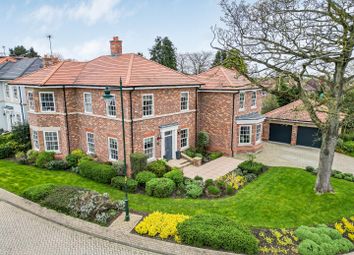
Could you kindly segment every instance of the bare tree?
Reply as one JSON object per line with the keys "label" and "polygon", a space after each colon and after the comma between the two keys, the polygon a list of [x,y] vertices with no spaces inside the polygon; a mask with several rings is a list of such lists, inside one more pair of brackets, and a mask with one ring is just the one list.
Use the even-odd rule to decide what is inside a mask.
{"label": "bare tree", "polygon": [[[312,120],[322,132],[322,140],[315,191],[319,193],[333,192],[330,182],[331,170],[339,132],[342,123],[341,118],[344,96],[349,90],[353,90],[354,68],[353,50],[354,46],[354,0],[265,0],[250,4],[238,1],[221,0],[220,4],[224,14],[222,18],[226,28],[213,28],[215,38],[212,43],[217,48],[226,50],[237,49],[245,60],[252,66],[248,78],[262,87],[262,81],[259,77],[275,77],[284,76],[289,78],[299,90],[301,99]],[[304,89],[308,80],[315,80],[321,92],[311,91]],[[325,119],[319,117],[319,112],[325,112]]]}
{"label": "bare tree", "polygon": [[202,51],[201,52],[187,53],[178,54],[177,59],[177,64],[178,70],[184,73],[193,74],[198,74],[207,70],[211,67],[213,59],[214,56],[212,52],[208,52]]}

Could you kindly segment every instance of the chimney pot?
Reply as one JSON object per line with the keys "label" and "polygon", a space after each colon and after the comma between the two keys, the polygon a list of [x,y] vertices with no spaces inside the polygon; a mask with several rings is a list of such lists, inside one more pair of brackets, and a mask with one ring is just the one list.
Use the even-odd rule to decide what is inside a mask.
{"label": "chimney pot", "polygon": [[122,54],[122,42],[123,41],[119,40],[118,36],[114,36],[113,38],[114,39],[110,41],[110,45],[111,53],[112,56],[117,56]]}

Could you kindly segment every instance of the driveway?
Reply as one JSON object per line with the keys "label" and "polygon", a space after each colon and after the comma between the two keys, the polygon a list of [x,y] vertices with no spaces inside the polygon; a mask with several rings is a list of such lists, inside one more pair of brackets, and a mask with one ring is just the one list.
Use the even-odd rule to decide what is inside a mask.
{"label": "driveway", "polygon": [[[319,158],[319,149],[315,148],[296,146],[292,146],[284,144],[272,143],[265,143],[262,151],[256,154],[256,160],[270,166],[287,166],[304,168],[307,166],[317,167]],[[333,169],[339,170],[345,172],[354,173],[354,158],[336,152],[333,165]],[[238,154],[235,158],[243,160],[247,159],[247,155],[243,154]]]}

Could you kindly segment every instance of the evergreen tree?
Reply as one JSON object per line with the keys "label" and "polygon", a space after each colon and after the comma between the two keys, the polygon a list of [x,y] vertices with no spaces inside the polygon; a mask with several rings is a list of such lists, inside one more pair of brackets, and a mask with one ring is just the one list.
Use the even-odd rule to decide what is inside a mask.
{"label": "evergreen tree", "polygon": [[151,57],[150,59],[159,63],[167,67],[171,68],[175,70],[177,69],[177,62],[176,57],[177,59],[176,53],[176,49],[173,44],[169,39],[168,37],[164,37],[164,38],[158,36],[155,40],[155,43],[153,47],[149,50],[150,52]]}
{"label": "evergreen tree", "polygon": [[19,45],[13,48],[11,48],[9,49],[10,53],[10,56],[14,56],[29,57],[39,57],[38,53],[31,47],[28,51],[23,45]]}
{"label": "evergreen tree", "polygon": [[283,106],[299,99],[299,97],[300,97],[298,88],[295,86],[289,86],[289,84],[287,80],[283,77],[280,77],[277,79],[275,95],[276,94],[277,95],[277,99],[279,106]]}
{"label": "evergreen tree", "polygon": [[238,50],[234,49],[230,49],[226,54],[227,54],[226,58],[223,62],[222,65],[227,68],[232,69],[236,69],[239,73],[243,74],[247,74],[248,73],[248,69],[247,65],[244,60],[241,56]]}
{"label": "evergreen tree", "polygon": [[212,66],[213,67],[217,66],[222,65],[227,56],[227,52],[223,50],[218,50],[215,55],[215,57],[213,61]]}

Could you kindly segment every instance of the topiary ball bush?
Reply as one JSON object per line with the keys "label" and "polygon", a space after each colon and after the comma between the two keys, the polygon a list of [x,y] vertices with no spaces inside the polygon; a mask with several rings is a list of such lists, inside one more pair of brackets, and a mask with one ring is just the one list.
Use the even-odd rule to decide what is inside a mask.
{"label": "topiary ball bush", "polygon": [[156,174],[149,171],[142,171],[138,173],[137,174],[135,178],[135,179],[138,183],[140,185],[145,187],[146,183],[152,179],[157,177]]}
{"label": "topiary ball bush", "polygon": [[146,191],[147,195],[162,198],[171,196],[174,191],[176,187],[175,183],[170,179],[166,178],[156,178],[152,179],[146,183]]}
{"label": "topiary ball bush", "polygon": [[194,182],[189,182],[185,187],[187,197],[195,199],[200,197],[203,193],[203,189],[198,183]]}
{"label": "topiary ball bush", "polygon": [[82,176],[95,181],[102,183],[111,183],[111,179],[116,176],[117,176],[117,173],[113,170],[111,166],[106,164],[100,163],[93,161],[81,161],[78,166],[79,168],[79,174]]}
{"label": "topiary ball bush", "polygon": [[117,177],[113,177],[111,180],[111,185],[114,187],[120,189],[118,190],[122,190],[124,189],[125,181],[125,177],[123,176],[115,176]]}
{"label": "topiary ball bush", "polygon": [[152,162],[147,166],[147,170],[152,172],[156,174],[158,178],[159,177],[164,177],[162,176],[170,170],[170,169],[167,165],[167,163],[163,160],[157,160],[153,162]]}
{"label": "topiary ball bush", "polygon": [[208,247],[219,250],[220,249],[237,253],[250,254],[258,254],[258,240],[253,236],[249,230],[229,219],[223,216],[215,215],[202,214],[200,215],[196,215],[177,225],[177,231],[182,243],[198,247]]}
{"label": "topiary ball bush", "polygon": [[165,174],[164,175],[165,178],[168,178],[174,181],[176,185],[180,185],[178,184],[183,183],[183,176],[184,178],[182,170],[180,168],[174,167],[176,168],[171,168],[173,169]]}
{"label": "topiary ball bush", "polygon": [[34,202],[38,202],[45,198],[49,193],[57,187],[57,185],[49,183],[47,184],[43,184],[30,187],[24,190],[22,194],[23,197],[30,200]]}
{"label": "topiary ball bush", "polygon": [[41,168],[45,168],[49,162],[54,160],[55,153],[54,152],[50,152],[42,151],[44,152],[40,152],[37,157],[35,163],[36,166]]}
{"label": "topiary ball bush", "polygon": [[211,185],[214,185],[214,181],[211,179],[207,179],[205,182],[205,187],[207,187]]}
{"label": "topiary ball bush", "polygon": [[208,186],[207,189],[209,195],[215,196],[219,196],[221,194],[221,190],[216,186],[212,185],[210,186]]}

